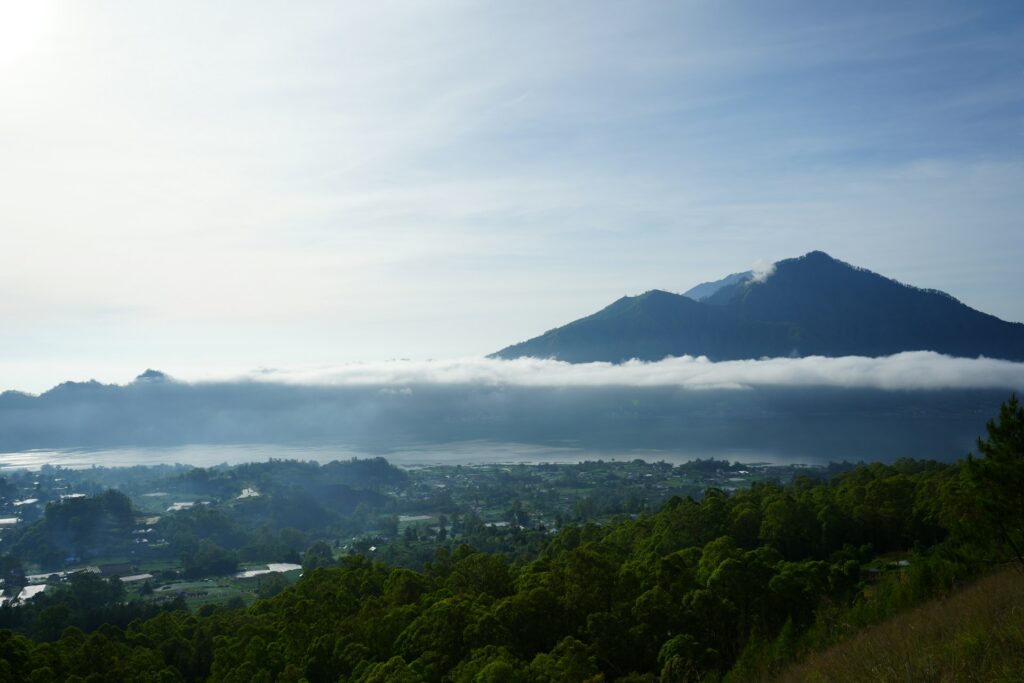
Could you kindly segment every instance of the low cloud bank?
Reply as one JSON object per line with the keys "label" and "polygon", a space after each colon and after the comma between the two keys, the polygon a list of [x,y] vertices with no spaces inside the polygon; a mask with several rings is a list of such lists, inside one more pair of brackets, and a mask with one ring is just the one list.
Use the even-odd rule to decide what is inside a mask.
{"label": "low cloud bank", "polygon": [[826,387],[892,390],[990,389],[1024,389],[1024,363],[984,358],[956,358],[922,350],[878,358],[852,356],[835,358],[815,357],[712,362],[703,357],[682,357],[653,362],[631,361],[623,364],[599,363],[572,364],[554,360],[526,358],[510,360],[480,358],[418,361],[402,360],[345,364],[335,367],[300,370],[267,370],[241,377],[219,378],[223,380],[244,379],[281,384],[345,387],[402,387],[433,384],[456,385],[546,387],[675,387],[699,390],[716,389],[747,389],[761,387]]}

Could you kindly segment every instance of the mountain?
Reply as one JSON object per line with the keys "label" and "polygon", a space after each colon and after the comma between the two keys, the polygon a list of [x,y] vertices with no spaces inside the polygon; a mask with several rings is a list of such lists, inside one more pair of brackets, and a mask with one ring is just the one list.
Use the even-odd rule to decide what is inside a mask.
{"label": "mountain", "polygon": [[790,325],[747,321],[735,316],[728,307],[708,305],[677,294],[655,290],[637,296],[621,298],[597,313],[548,332],[541,336],[499,351],[494,355],[503,359],[524,356],[554,358],[571,362],[607,361],[619,362],[631,359],[658,360],[671,355],[704,355],[716,359],[787,355],[795,342],[797,331]]}
{"label": "mountain", "polygon": [[569,362],[659,360],[667,356],[704,355],[715,361],[785,356],[884,356],[904,351],[929,350],[955,356],[1024,360],[1024,324],[1008,322],[968,307],[944,292],[913,287],[835,259],[816,250],[801,257],[779,261],[767,279],[730,276],[735,281],[716,287],[699,301],[683,295],[656,290],[620,299],[594,314],[494,353],[495,358],[537,357],[555,358]]}
{"label": "mountain", "polygon": [[701,283],[684,292],[683,296],[690,298],[696,301],[700,301],[710,296],[724,287],[750,279],[754,276],[752,271],[747,271],[740,273],[734,273],[715,281]]}

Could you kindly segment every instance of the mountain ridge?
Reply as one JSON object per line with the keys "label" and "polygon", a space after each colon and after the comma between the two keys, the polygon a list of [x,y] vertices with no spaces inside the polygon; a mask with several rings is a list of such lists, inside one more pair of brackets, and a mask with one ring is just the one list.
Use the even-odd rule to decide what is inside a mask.
{"label": "mountain ridge", "polygon": [[834,258],[822,251],[812,251],[802,256],[777,262],[771,272],[761,277],[744,277],[742,272],[705,285],[721,285],[698,301],[686,295],[654,290],[635,296],[621,298],[601,310],[494,353],[496,358],[543,357],[573,362],[651,360],[683,355],[704,356],[716,361],[788,356],[883,356],[905,351],[928,350],[960,357],[982,356],[1024,361],[1024,324],[1009,322],[967,306],[953,296],[939,290],[918,288]]}
{"label": "mountain ridge", "polygon": [[748,271],[733,273],[725,277],[718,280],[703,282],[682,293],[682,295],[697,301],[700,301],[712,295],[720,289],[727,286],[752,278],[754,275],[753,271]]}

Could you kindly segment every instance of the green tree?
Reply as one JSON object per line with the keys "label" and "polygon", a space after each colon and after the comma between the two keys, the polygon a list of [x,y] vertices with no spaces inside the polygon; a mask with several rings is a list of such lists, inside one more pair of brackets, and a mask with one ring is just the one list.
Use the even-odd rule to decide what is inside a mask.
{"label": "green tree", "polygon": [[454,564],[448,579],[448,586],[454,591],[460,593],[485,593],[495,597],[503,597],[512,593],[512,582],[507,563],[502,556],[483,553],[474,553]]}
{"label": "green tree", "polygon": [[12,597],[16,597],[21,590],[27,583],[26,577],[24,571],[21,561],[16,557],[10,554],[0,555],[0,578],[3,582],[3,594]]}
{"label": "green tree", "polygon": [[386,662],[371,665],[359,679],[360,683],[417,683],[422,680],[406,663],[401,657],[395,656]]}
{"label": "green tree", "polygon": [[330,566],[334,563],[333,552],[329,544],[323,541],[318,541],[306,551],[302,564],[304,571],[311,571],[316,568]]}
{"label": "green tree", "polygon": [[599,676],[600,672],[594,658],[583,643],[571,637],[566,637],[548,654],[539,654],[534,658],[529,667],[533,679],[539,683],[554,683],[564,681],[598,681],[603,680]]}
{"label": "green tree", "polygon": [[987,528],[1000,540],[1009,546],[1020,563],[1024,566],[1024,409],[1014,394],[1002,404],[997,420],[989,420],[986,426],[987,438],[978,438],[977,447],[982,457],[968,456],[964,469],[965,490]]}
{"label": "green tree", "polygon": [[268,599],[278,594],[290,586],[290,582],[285,576],[280,573],[272,573],[262,577],[259,581],[257,589],[257,595],[263,599]]}

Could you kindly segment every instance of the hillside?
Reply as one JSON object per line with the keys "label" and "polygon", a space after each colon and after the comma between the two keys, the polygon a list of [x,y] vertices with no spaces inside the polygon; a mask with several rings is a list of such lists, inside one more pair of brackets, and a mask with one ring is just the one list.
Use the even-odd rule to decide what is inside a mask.
{"label": "hillside", "polygon": [[1024,577],[1018,567],[1008,567],[993,573],[945,598],[938,598],[900,614],[886,622],[857,634],[849,640],[809,657],[777,678],[777,683],[803,683],[813,681],[851,682],[868,681],[886,682],[947,681],[1024,681]]}
{"label": "hillside", "polygon": [[1024,360],[1024,324],[1008,322],[968,307],[946,293],[913,287],[851,265],[818,251],[776,263],[773,273],[762,281],[741,276],[698,286],[698,293],[711,292],[698,302],[688,296],[655,290],[633,297],[625,297],[594,314],[494,353],[497,358],[536,357],[555,358],[569,362],[659,360],[667,356],[704,355],[715,361],[786,356],[884,356],[904,351],[929,350],[955,356]]}

